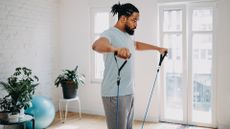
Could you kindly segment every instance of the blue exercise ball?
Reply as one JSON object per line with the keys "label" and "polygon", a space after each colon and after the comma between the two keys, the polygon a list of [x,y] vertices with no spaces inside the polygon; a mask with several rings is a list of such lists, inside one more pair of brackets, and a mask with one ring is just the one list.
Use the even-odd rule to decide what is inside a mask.
{"label": "blue exercise ball", "polygon": [[[54,106],[52,102],[49,98],[42,96],[34,96],[32,99],[32,107],[29,108],[25,110],[25,113],[32,114],[34,116],[35,120],[35,127],[36,129],[40,129],[47,128],[53,121],[55,117],[55,110]],[[27,122],[26,125],[27,128],[31,129],[32,127],[32,122]]]}

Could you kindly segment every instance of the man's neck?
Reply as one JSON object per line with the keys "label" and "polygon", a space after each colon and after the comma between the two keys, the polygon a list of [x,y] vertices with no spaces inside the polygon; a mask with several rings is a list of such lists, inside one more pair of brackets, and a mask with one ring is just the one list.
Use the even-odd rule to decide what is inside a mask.
{"label": "man's neck", "polygon": [[122,25],[120,25],[122,24],[118,22],[113,26],[119,29],[120,31],[125,32],[124,26]]}

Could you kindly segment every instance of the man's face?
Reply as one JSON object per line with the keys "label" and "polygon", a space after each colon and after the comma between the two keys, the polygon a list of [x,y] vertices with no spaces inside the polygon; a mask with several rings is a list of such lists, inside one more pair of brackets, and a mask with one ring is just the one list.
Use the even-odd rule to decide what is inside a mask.
{"label": "man's face", "polygon": [[126,23],[125,25],[125,31],[130,35],[134,35],[134,33],[135,29],[131,29]]}
{"label": "man's face", "polygon": [[139,13],[135,12],[133,13],[132,14],[132,15],[128,17],[127,16],[127,21],[125,25],[125,30],[128,34],[133,35],[135,30],[137,26],[137,22],[139,19]]}

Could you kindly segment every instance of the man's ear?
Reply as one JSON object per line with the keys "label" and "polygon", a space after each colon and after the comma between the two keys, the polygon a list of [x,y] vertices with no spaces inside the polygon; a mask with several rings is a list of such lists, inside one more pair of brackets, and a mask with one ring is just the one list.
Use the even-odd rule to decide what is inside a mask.
{"label": "man's ear", "polygon": [[127,17],[125,16],[121,16],[120,18],[122,23],[125,23],[127,21]]}

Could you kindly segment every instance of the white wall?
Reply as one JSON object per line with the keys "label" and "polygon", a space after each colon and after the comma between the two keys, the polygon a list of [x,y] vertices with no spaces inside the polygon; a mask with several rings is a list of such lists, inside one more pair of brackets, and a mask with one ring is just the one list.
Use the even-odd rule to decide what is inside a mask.
{"label": "white wall", "polygon": [[[90,42],[90,22],[88,1],[66,0],[61,0],[60,9],[60,17],[61,27],[60,31],[61,37],[60,56],[61,61],[60,68],[62,69],[69,68],[69,69],[73,68],[77,65],[79,65],[79,71],[85,74],[86,76],[86,85],[85,87],[81,87],[78,93],[79,93],[81,100],[83,112],[92,113],[96,113],[96,115],[101,108],[100,106],[101,106],[99,99],[100,99],[99,92],[99,87],[91,85],[90,82],[89,78],[90,74],[90,53],[91,49]],[[94,111],[97,110],[96,112]]]}
{"label": "white wall", "polygon": [[218,109],[218,118],[219,128],[222,129],[230,129],[230,100],[229,102],[230,94],[230,88],[229,83],[230,83],[229,79],[230,67],[230,57],[229,59],[230,51],[229,52],[230,45],[230,41],[229,37],[230,31],[230,13],[229,15],[230,9],[230,1],[228,0],[220,0],[219,4],[218,5],[218,14],[219,18],[218,19],[219,22],[218,27],[219,25],[218,32],[217,51],[217,88],[218,86],[217,93],[218,97],[217,101]]}
{"label": "white wall", "polygon": [[[40,85],[36,88],[35,94],[38,95],[46,96],[52,99],[54,103],[57,103],[57,90],[54,86],[54,75],[57,70],[58,64],[57,52],[58,48],[58,26],[57,28],[58,20],[58,11],[59,5],[58,0],[32,0],[0,0],[0,80],[5,81],[11,75],[12,75],[16,67],[26,67],[32,69],[32,72],[39,77],[40,81]],[[6,94],[0,89],[0,96],[2,97]]]}
{"label": "white wall", "polygon": [[[5,81],[14,71],[16,67],[21,67],[25,66],[31,69],[34,74],[38,76],[40,80],[40,84],[37,88],[35,92],[36,95],[43,95],[49,97],[55,101],[56,88],[53,85],[53,76],[57,68],[58,60],[56,55],[58,47],[57,29],[58,17],[58,8],[59,4],[57,0],[35,0],[31,1],[25,0],[0,0],[0,80]],[[1,89],[0,95],[3,96],[3,93]]]}

